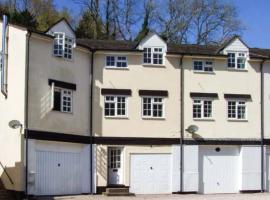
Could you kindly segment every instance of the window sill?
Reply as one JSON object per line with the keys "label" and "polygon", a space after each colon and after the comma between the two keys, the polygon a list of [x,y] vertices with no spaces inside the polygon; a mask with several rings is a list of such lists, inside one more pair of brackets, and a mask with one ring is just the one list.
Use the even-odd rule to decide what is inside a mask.
{"label": "window sill", "polygon": [[193,118],[194,121],[215,121],[215,119],[211,118]]}
{"label": "window sill", "polygon": [[228,72],[229,71],[242,72],[248,72],[248,70],[247,69],[243,69],[229,68],[227,67]]}
{"label": "window sill", "polygon": [[214,72],[202,71],[198,71],[194,70],[193,72],[197,74],[209,74],[214,75],[216,73]]}
{"label": "window sill", "polygon": [[165,117],[142,117],[143,120],[165,120]]}
{"label": "window sill", "polygon": [[248,122],[248,120],[246,119],[227,119],[228,122]]}
{"label": "window sill", "polygon": [[145,67],[158,67],[163,68],[166,66],[163,64],[147,64],[143,63],[142,65]]}
{"label": "window sill", "polygon": [[74,58],[68,59],[70,58],[66,58],[62,56],[58,56],[54,55],[52,56],[63,61],[74,62]]}
{"label": "window sill", "polygon": [[127,67],[105,67],[105,69],[112,70],[129,70],[129,68]]}
{"label": "window sill", "polygon": [[106,116],[103,118],[108,119],[130,119],[126,116]]}
{"label": "window sill", "polygon": [[52,112],[64,114],[68,114],[73,115],[73,112],[64,112],[56,110],[51,110]]}

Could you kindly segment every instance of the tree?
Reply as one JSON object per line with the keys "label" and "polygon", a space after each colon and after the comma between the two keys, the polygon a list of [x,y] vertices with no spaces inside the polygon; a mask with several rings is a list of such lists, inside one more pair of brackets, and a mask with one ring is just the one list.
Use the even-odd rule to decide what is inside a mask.
{"label": "tree", "polygon": [[34,17],[28,10],[25,10],[21,12],[15,11],[10,15],[10,21],[13,23],[19,24],[30,28],[36,29],[37,25],[37,22]]}
{"label": "tree", "polygon": [[97,26],[97,22],[94,20],[93,19],[93,15],[88,10],[83,13],[78,25],[76,29],[76,36],[79,38],[99,39],[103,39],[104,37],[103,33],[99,30],[101,29],[96,27],[98,26],[101,27],[101,22],[99,21]]}
{"label": "tree", "polygon": [[137,35],[135,39],[135,41],[139,42],[140,41],[147,35],[150,30],[150,24],[151,16],[153,15],[154,9],[154,5],[152,0],[148,0],[150,1],[146,1],[144,5],[144,17],[141,29]]}
{"label": "tree", "polygon": [[170,41],[179,44],[193,42],[191,43],[202,44],[217,43],[223,40],[234,34],[238,34],[244,29],[237,15],[237,10],[233,4],[218,0],[169,0],[167,4],[167,10],[161,14],[159,18],[162,36],[166,38]]}
{"label": "tree", "polygon": [[161,33],[162,37],[166,39],[167,41],[177,43],[186,43],[188,38],[188,32],[190,28],[190,24],[193,16],[191,11],[190,10],[190,2],[192,1],[186,0],[169,0],[168,5],[167,3],[168,14],[165,16],[160,16],[159,21],[160,22],[162,27],[162,31]]}
{"label": "tree", "polygon": [[217,43],[225,39],[230,36],[240,32],[243,28],[238,18],[235,6],[231,4],[216,0],[193,0],[191,7],[193,14],[193,19],[192,23],[193,27],[192,32],[195,38],[195,42],[198,44],[202,44]]}

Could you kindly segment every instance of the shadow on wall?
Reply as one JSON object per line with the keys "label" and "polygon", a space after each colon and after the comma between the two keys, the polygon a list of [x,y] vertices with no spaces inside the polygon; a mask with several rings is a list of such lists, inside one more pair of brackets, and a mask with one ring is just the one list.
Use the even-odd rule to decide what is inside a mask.
{"label": "shadow on wall", "polygon": [[48,89],[48,92],[44,94],[45,95],[41,98],[40,103],[40,119],[42,119],[50,112],[51,108],[52,97],[51,93],[51,89]]}
{"label": "shadow on wall", "polygon": [[[97,161],[96,165],[97,165],[96,171],[97,169],[97,174],[102,177],[106,182],[107,178],[107,152],[106,147],[98,146],[97,151]],[[98,180],[97,181],[98,183]]]}

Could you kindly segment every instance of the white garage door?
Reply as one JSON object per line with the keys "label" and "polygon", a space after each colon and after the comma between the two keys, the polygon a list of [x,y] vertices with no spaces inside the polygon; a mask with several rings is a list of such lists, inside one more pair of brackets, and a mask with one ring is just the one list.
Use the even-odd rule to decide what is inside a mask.
{"label": "white garage door", "polygon": [[200,152],[199,159],[199,174],[200,184],[199,189],[200,193],[207,193],[205,194],[214,193],[239,193],[240,168],[239,151],[239,147],[233,146],[218,146],[220,147],[212,146],[202,146],[198,148]]}
{"label": "white garage door", "polygon": [[80,153],[74,153],[41,151],[37,151],[36,154],[36,181],[35,179],[36,184],[36,188],[37,194],[42,195],[52,195],[73,194],[81,194],[82,190],[81,182]]}
{"label": "white garage door", "polygon": [[269,193],[270,191],[270,147],[267,147],[266,154],[266,188]]}
{"label": "white garage door", "polygon": [[130,191],[137,194],[160,194],[171,193],[171,154],[132,154],[131,157],[131,166],[130,187]]}

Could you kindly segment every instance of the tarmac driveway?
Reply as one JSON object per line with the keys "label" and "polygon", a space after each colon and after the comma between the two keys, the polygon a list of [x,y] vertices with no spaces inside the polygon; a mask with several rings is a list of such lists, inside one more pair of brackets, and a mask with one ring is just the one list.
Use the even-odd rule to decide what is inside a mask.
{"label": "tarmac driveway", "polygon": [[195,194],[189,195],[137,195],[134,197],[109,197],[98,195],[91,196],[91,195],[70,196],[54,197],[41,197],[37,199],[40,200],[160,200],[183,200],[235,200],[269,200],[270,198],[270,193],[256,193],[254,194],[226,194],[204,195],[193,195]]}

